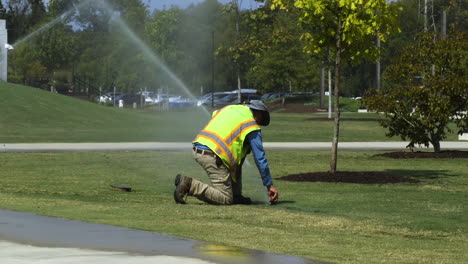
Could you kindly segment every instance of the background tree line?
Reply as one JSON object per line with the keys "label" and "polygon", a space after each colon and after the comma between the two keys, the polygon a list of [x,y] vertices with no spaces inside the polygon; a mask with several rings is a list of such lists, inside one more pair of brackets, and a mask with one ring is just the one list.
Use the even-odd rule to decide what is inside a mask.
{"label": "background tree line", "polygon": [[[298,14],[294,11],[272,10],[270,1],[257,1],[265,4],[256,10],[238,10],[237,1],[223,5],[214,0],[207,0],[184,9],[172,6],[162,10],[150,10],[143,0],[108,0],[108,5],[95,5],[96,1],[82,0],[50,0],[47,5],[41,0],[8,0],[0,3],[0,19],[7,19],[8,39],[16,48],[9,53],[9,81],[45,88],[53,84],[66,83],[77,85],[80,81],[85,86],[110,92],[115,85],[120,92],[135,92],[144,89],[151,91],[163,88],[178,94],[174,78],[155,64],[135,41],[134,36],[141,40],[175,76],[181,80],[194,95],[214,91],[232,90],[237,88],[237,77],[241,80],[242,88],[252,88],[264,92],[278,92],[297,91],[318,92],[320,88],[320,67],[326,58],[304,52],[305,43],[300,37],[308,28],[297,24]],[[401,0],[390,3],[402,8],[399,19],[401,34],[392,36],[381,48],[382,71],[409,45],[415,42],[418,33],[425,30],[441,32],[442,11],[447,11],[447,28],[462,31],[467,30],[467,3],[462,0],[435,0],[429,20],[425,20],[419,0]],[[341,90],[343,96],[362,96],[365,91],[376,86],[376,72],[374,63],[367,62],[356,65],[343,65],[343,76],[346,80]],[[128,28],[122,27],[121,19]]]}

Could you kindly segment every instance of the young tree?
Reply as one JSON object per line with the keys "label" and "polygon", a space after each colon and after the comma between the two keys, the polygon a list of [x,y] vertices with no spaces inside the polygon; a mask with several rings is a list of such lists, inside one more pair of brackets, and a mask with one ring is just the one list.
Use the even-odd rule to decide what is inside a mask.
{"label": "young tree", "polygon": [[300,10],[299,22],[307,31],[301,36],[307,43],[305,50],[309,53],[320,53],[327,50],[334,52],[335,64],[334,107],[334,127],[330,168],[330,173],[335,173],[337,166],[337,155],[339,135],[340,116],[339,103],[341,75],[341,69],[343,62],[354,63],[362,61],[364,59],[370,59],[374,60],[378,54],[374,41],[376,35],[385,42],[386,36],[398,29],[396,25],[397,19],[397,10],[393,8],[383,0],[298,0],[294,1],[286,0],[272,0],[273,4],[273,8],[278,7],[284,9],[290,9],[291,5]]}
{"label": "young tree", "polygon": [[[434,41],[432,34],[426,34],[415,44],[405,49],[394,65],[388,67],[385,75],[388,85],[380,92],[370,91],[363,101],[369,110],[385,113],[385,119],[380,120],[380,124],[389,130],[387,137],[400,136],[402,140],[410,140],[408,147],[412,148],[417,144],[422,144],[428,147],[431,142],[435,152],[441,151],[440,142],[445,138],[447,132],[453,132],[449,126],[452,122],[456,124],[458,135],[468,130],[468,96],[467,57],[468,43],[465,36],[460,33],[455,35],[451,35],[446,39]],[[436,65],[434,73],[432,65]]]}

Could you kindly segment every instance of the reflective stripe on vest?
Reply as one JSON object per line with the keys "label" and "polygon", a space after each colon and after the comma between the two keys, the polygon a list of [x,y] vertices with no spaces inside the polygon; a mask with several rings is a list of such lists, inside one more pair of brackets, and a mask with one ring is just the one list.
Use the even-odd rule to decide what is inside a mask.
{"label": "reflective stripe on vest", "polygon": [[[224,108],[217,112],[206,126],[197,136],[194,142],[199,142],[203,144],[208,144],[211,149],[226,162],[231,171],[235,170],[236,166],[243,157],[245,151],[242,147],[244,142],[245,136],[252,131],[261,129],[251,114],[250,109],[244,106],[236,105],[232,105]],[[231,114],[234,122],[240,122],[239,124],[228,131],[221,128],[217,117],[226,110],[231,110],[232,112],[227,112],[223,118],[228,118]],[[238,142],[234,148],[233,145],[240,136],[243,142]],[[220,130],[218,131],[212,131],[213,127]],[[236,149],[236,153],[232,152]],[[236,155],[240,155],[240,157],[236,157]]]}
{"label": "reflective stripe on vest", "polygon": [[230,147],[235,140],[242,134],[242,132],[254,126],[259,127],[255,120],[247,120],[246,122],[242,123],[237,127],[232,130],[228,135],[228,137],[224,140],[218,135],[206,130],[202,130],[199,134],[199,136],[203,136],[208,139],[212,140],[217,146],[217,149],[214,151],[220,156],[224,151],[228,157],[231,168],[235,167],[232,165],[237,164],[236,160],[232,152]]}

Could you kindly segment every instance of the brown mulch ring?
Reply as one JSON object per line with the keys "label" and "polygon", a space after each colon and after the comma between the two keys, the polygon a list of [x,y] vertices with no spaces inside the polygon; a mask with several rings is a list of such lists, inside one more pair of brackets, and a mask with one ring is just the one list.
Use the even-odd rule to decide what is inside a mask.
{"label": "brown mulch ring", "polygon": [[[340,120],[343,121],[371,121],[375,122],[379,120],[376,118],[348,118],[340,117]],[[315,117],[311,118],[308,118],[304,120],[311,121],[334,121],[334,119],[333,118],[323,117]]]}
{"label": "brown mulch ring", "polygon": [[379,154],[374,155],[374,156],[379,157],[385,157],[395,159],[401,159],[422,158],[468,158],[468,151],[452,151],[430,152],[406,152],[402,151],[400,152],[391,152]]}
{"label": "brown mulch ring", "polygon": [[[367,184],[378,184],[401,183],[403,182],[408,183],[418,183],[419,180],[391,174],[387,172],[377,171],[339,171],[334,174],[327,172],[311,172],[307,173],[293,174],[277,178],[279,180],[301,182],[325,182],[344,183]],[[437,152],[391,152],[373,155],[376,156],[397,159],[424,158],[468,158],[468,151],[444,151],[436,153]]]}
{"label": "brown mulch ring", "polygon": [[367,184],[380,184],[399,183],[403,182],[410,183],[418,183],[419,181],[415,179],[394,175],[386,172],[376,171],[341,171],[334,174],[327,172],[319,172],[307,173],[293,174],[277,178],[279,180],[289,181],[304,182],[325,182],[344,183]]}

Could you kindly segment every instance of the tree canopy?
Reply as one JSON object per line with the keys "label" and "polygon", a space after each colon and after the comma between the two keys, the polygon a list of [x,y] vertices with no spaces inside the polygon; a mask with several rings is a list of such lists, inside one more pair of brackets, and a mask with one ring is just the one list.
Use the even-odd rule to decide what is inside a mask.
{"label": "tree canopy", "polygon": [[388,85],[381,91],[368,90],[368,96],[363,99],[363,103],[372,111],[383,112],[386,117],[379,122],[382,126],[388,129],[387,137],[400,136],[402,140],[410,140],[408,147],[413,148],[418,144],[429,146],[430,142],[436,152],[441,150],[440,143],[452,129],[448,124],[455,123],[456,127],[455,132],[459,134],[468,131],[468,76],[466,71],[468,64],[467,56],[468,44],[466,37],[463,33],[451,33],[447,38],[434,41],[433,34],[427,34],[421,35],[417,42],[404,50],[401,55],[388,69],[385,76]]}
{"label": "tree canopy", "polygon": [[[397,36],[391,36],[381,50],[383,69],[392,62],[390,58],[399,56],[404,47],[414,42],[414,33],[420,31],[423,24],[417,5],[413,0],[393,1],[389,9],[383,5],[384,1],[261,1],[264,5],[256,9],[241,9],[238,14],[232,11],[232,4],[221,4],[215,0],[206,0],[183,9],[174,6],[160,10],[150,10],[143,0],[110,0],[106,1],[70,0],[31,1],[27,0],[6,0],[0,7],[0,18],[6,19],[10,43],[16,47],[9,52],[9,80],[34,86],[41,80],[53,81],[54,72],[66,71],[89,82],[107,92],[114,87],[123,92],[134,92],[144,89],[155,91],[166,86],[178,93],[176,86],[167,73],[154,65],[144,51],[129,38],[135,36],[197,96],[202,88],[204,92],[231,90],[237,88],[237,61],[241,64],[239,75],[244,88],[253,88],[262,92],[319,91],[319,68],[321,63],[334,48],[337,18],[337,14],[348,14],[341,18],[343,28],[341,45],[344,58],[343,73],[347,82],[341,85],[341,96],[362,96],[365,90],[374,87],[375,81],[372,64],[362,60],[378,54],[374,45],[376,29],[381,37],[396,28],[380,19],[393,9],[404,8],[399,17],[390,16],[392,20],[398,20],[403,32]],[[466,10],[463,2],[452,0],[435,0],[435,10],[446,10],[449,15],[447,24],[460,30],[466,30]],[[289,7],[289,12],[271,9],[272,5],[280,2]],[[122,20],[133,34],[126,32],[118,20]],[[434,21],[437,28],[440,24],[440,16],[436,15]],[[239,22],[239,34],[236,33],[237,18]],[[19,43],[28,36],[27,40]]]}
{"label": "tree canopy", "polygon": [[339,101],[341,84],[341,73],[342,65],[346,63],[358,63],[365,59],[376,59],[379,50],[372,40],[376,35],[380,40],[385,40],[387,35],[398,29],[396,25],[398,12],[383,0],[370,0],[366,1],[360,0],[297,0],[293,2],[286,0],[273,0],[272,8],[278,7],[284,10],[295,8],[299,10],[298,22],[304,29],[300,37],[305,41],[304,50],[310,54],[321,54],[329,53],[333,54],[335,75],[334,84],[334,118],[335,122],[332,143],[332,155],[330,165],[330,172],[335,173],[337,169],[337,154],[339,137],[340,117]]}

